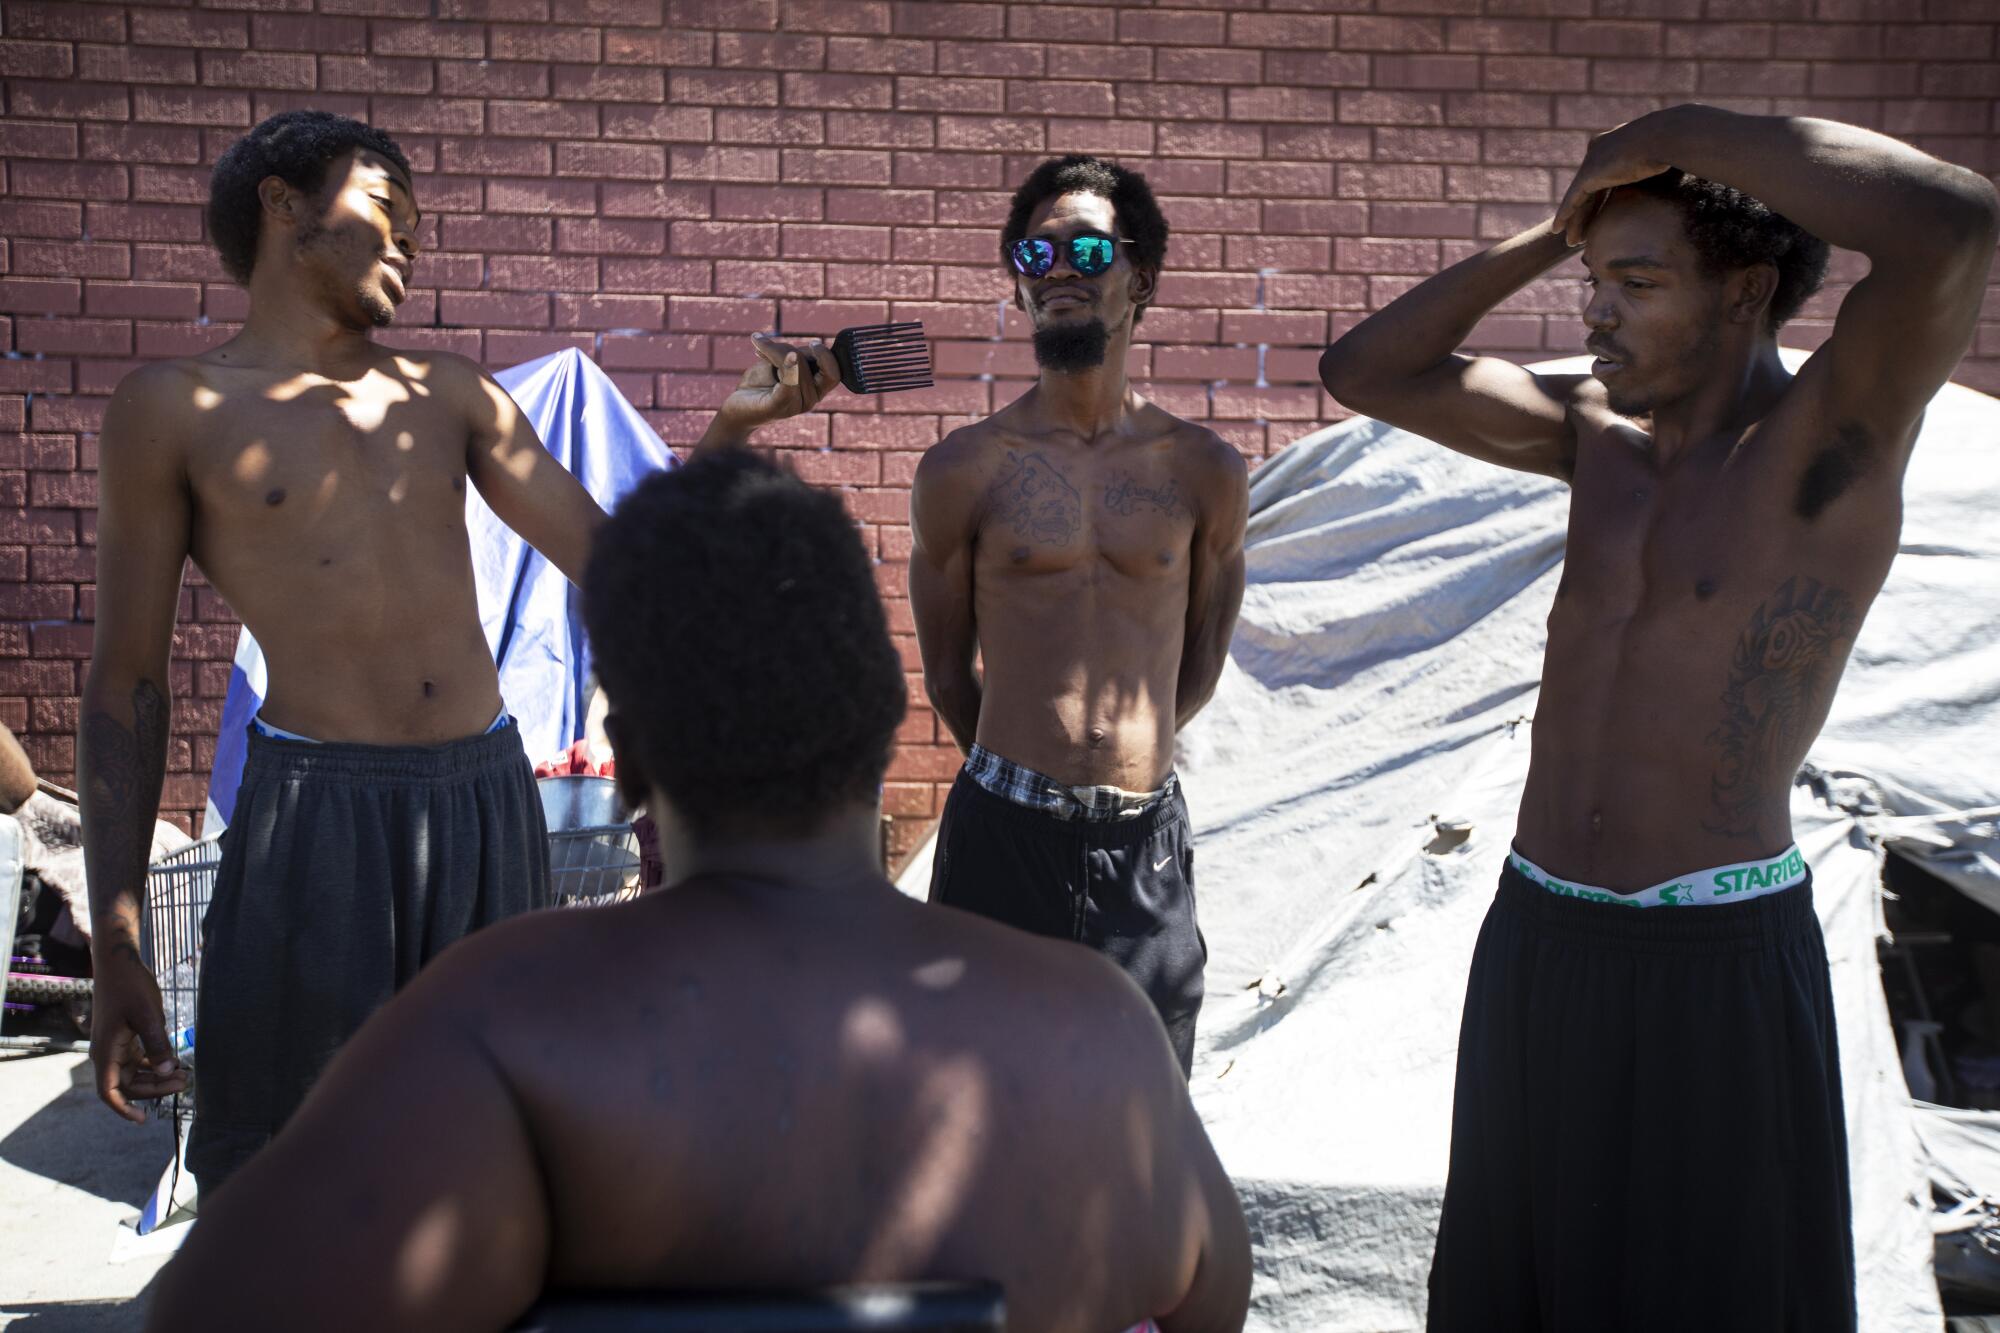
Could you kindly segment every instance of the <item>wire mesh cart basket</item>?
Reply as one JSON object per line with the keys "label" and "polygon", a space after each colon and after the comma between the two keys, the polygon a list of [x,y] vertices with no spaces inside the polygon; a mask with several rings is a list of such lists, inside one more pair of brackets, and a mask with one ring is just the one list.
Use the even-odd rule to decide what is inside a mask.
{"label": "wire mesh cart basket", "polygon": [[621,823],[555,831],[549,834],[551,889],[556,907],[603,905],[637,896],[640,888],[641,859],[639,841],[631,825]]}

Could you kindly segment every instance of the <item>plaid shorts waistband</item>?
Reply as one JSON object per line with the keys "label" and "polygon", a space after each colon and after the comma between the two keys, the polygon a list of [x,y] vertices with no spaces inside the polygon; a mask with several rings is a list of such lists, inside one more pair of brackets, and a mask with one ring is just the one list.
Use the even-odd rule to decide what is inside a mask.
{"label": "plaid shorts waistband", "polygon": [[1170,773],[1160,790],[1146,793],[1133,792],[1113,786],[1068,785],[1038,771],[1005,758],[974,743],[963,769],[980,788],[1013,804],[1066,819],[1106,823],[1144,815],[1177,792],[1178,776]]}

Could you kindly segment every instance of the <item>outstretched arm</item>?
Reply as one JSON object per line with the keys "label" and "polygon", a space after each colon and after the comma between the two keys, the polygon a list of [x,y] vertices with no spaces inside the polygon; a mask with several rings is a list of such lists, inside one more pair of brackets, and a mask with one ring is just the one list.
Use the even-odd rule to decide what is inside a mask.
{"label": "outstretched arm", "polygon": [[1569,395],[1583,376],[1541,377],[1499,358],[1464,356],[1457,351],[1479,321],[1497,305],[1575,251],[1560,235],[1538,226],[1442,271],[1363,321],[1327,350],[1319,366],[1327,391],[1348,408],[1414,432],[1469,455],[1512,468],[1567,478],[1573,467],[1576,440],[1567,415]]}
{"label": "outstretched arm", "polygon": [[929,701],[963,752],[975,742],[982,700],[982,686],[973,668],[978,645],[974,611],[973,568],[976,498],[969,480],[969,451],[963,438],[948,437],[925,454],[917,467],[911,498],[913,549],[910,561],[910,594]]}
{"label": "outstretched arm", "polygon": [[607,516],[582,483],[549,453],[530,422],[512,398],[490,375],[469,360],[460,363],[470,378],[467,386],[470,426],[466,459],[468,477],[495,514],[572,582],[581,585],[593,535]]}
{"label": "outstretched arm", "polygon": [[1961,357],[1974,332],[2000,230],[2000,210],[1991,182],[1970,171],[1946,164],[1892,138],[1845,124],[1808,118],[1749,116],[1692,104],[1648,114],[1595,139],[1558,212],[1557,226],[1578,238],[1603,192],[1671,166],[1743,191],[1830,244],[1867,255],[1871,271],[1844,300],[1832,335],[1799,378],[1824,400],[1840,426],[1858,425],[1864,435],[1899,442]]}
{"label": "outstretched arm", "polygon": [[188,383],[181,370],[156,365],[128,375],[111,399],[99,438],[99,543],[97,551],[97,604],[91,664],[82,690],[77,746],[83,845],[91,907],[94,995],[91,1050],[98,1094],[114,1111],[138,1123],[145,1115],[128,1101],[180,1091],[186,1081],[172,1058],[158,985],[139,955],[139,931],[146,872],[165,770],[170,706],[168,664],[182,574],[190,543],[190,508],[180,434],[188,419]]}
{"label": "outstretched arm", "polygon": [[1211,474],[1203,487],[1192,548],[1188,605],[1176,697],[1176,730],[1186,725],[1212,697],[1224,664],[1243,595],[1245,574],[1244,542],[1247,523],[1247,469],[1239,453],[1220,439],[1212,439],[1208,464]]}
{"label": "outstretched arm", "polygon": [[[470,395],[472,426],[467,457],[468,474],[495,514],[575,583],[581,584],[595,531],[606,514],[577,478],[550,455],[532,426],[505,390],[478,366],[464,362],[474,385]],[[759,356],[713,418],[698,448],[745,444],[758,426],[810,410],[839,379],[832,355],[815,343],[794,345],[756,335],[751,341]],[[816,351],[819,374],[811,373]]]}
{"label": "outstretched arm", "polygon": [[818,338],[797,345],[754,333],[751,340],[756,356],[733,391],[717,411],[696,450],[745,444],[760,425],[809,412],[840,382],[837,361]]}

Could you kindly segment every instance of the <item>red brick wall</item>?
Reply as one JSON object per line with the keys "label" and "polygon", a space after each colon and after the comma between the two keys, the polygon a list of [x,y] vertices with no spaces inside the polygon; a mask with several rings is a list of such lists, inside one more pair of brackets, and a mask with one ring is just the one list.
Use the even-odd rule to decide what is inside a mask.
{"label": "red brick wall", "polygon": [[[906,488],[919,453],[943,432],[1012,398],[1032,365],[992,255],[1008,187],[1044,153],[1091,149],[1144,167],[1176,228],[1169,270],[1134,371],[1170,410],[1209,422],[1255,459],[1341,414],[1315,384],[1315,357],[1329,338],[1442,264],[1547,215],[1592,132],[1680,99],[1837,117],[1883,129],[1986,173],[2000,171],[2000,15],[1992,0],[1171,0],[1155,5],[803,0],[208,0],[198,4],[0,2],[0,150],[0,686],[0,711],[48,778],[71,777],[76,694],[92,617],[94,437],[106,393],[134,364],[211,345],[245,309],[202,243],[206,168],[236,135],[273,110],[311,104],[365,117],[397,134],[420,171],[428,250],[392,343],[456,348],[496,369],[571,344],[596,357],[671,443],[689,442],[744,359],[747,330],[827,333],[845,324],[919,317],[936,339],[936,390],[857,403],[767,433],[808,478],[843,490],[875,546],[916,702],[887,793],[899,849],[919,835],[957,758],[922,705],[905,586]],[[169,812],[198,811],[236,631],[217,597],[191,585],[176,645]],[[1531,287],[1480,328],[1480,347],[1524,359],[1576,349],[1575,290],[1554,279]],[[1958,378],[2000,392],[2000,297]],[[1821,337],[1844,286],[1835,285],[1794,325],[1793,340]]]}

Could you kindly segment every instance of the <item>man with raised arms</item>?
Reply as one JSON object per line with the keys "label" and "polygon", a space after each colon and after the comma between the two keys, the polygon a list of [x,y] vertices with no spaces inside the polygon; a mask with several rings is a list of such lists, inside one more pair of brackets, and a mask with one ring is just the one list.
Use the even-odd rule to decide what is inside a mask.
{"label": "man with raised arms", "polygon": [[[497,671],[478,619],[464,507],[468,481],[510,526],[571,579],[579,578],[601,508],[546,451],[511,399],[473,362],[452,354],[386,350],[371,339],[405,299],[417,250],[415,182],[401,150],[382,132],[327,112],[293,111],[267,119],[225,154],[214,171],[208,225],[225,267],[251,294],[244,329],[211,352],[141,368],[121,383],[102,423],[95,647],[82,698],[78,749],[96,981],[92,1049],[100,1097],[129,1119],[143,1116],[130,1102],[184,1087],[165,1032],[159,988],[138,955],[138,918],[169,733],[168,661],[183,566],[189,555],[260,641],[271,674],[207,916],[197,1037],[201,1073],[189,1163],[204,1190],[218,1185],[279,1127],[336,1047],[427,959],[471,929],[548,902],[547,843],[531,770],[499,694]],[[741,440],[756,424],[810,408],[834,376],[801,376],[796,351],[763,341],[759,359],[711,425],[709,443]]]}
{"label": "man with raised arms", "polygon": [[1042,163],[1017,191],[1000,242],[1019,306],[1033,319],[1038,384],[993,416],[954,432],[923,456],[913,485],[911,594],[929,698],[968,758],[952,789],[938,830],[930,898],[1042,934],[1077,940],[1119,962],[1153,999],[1185,1071],[1190,1068],[1207,951],[1195,921],[1192,831],[1172,768],[1175,734],[1208,700],[1218,680],[1243,591],[1247,482],[1242,457],[1210,430],[1163,412],[1128,385],[1125,366],[1135,326],[1156,293],[1168,227],[1142,175],[1090,157],[1071,156]]}
{"label": "man with raised arms", "polygon": [[[1560,478],[1572,488],[1567,557],[1551,613],[1530,767],[1511,854],[1474,956],[1461,1035],[1449,1176],[1431,1280],[1431,1330],[1852,1330],[1854,1279],[1844,1118],[1825,951],[1789,818],[1790,788],[1898,545],[1901,481],[1923,409],[1969,344],[1994,251],[1997,208],[1990,183],[1878,134],[1840,124],[1685,106],[1650,114],[1595,138],[1554,219],[1436,275],[1353,329],[1322,360],[1325,386],[1346,405],[1494,463]],[[1455,351],[1487,312],[1581,246],[1589,375],[1544,375]],[[1828,243],[1863,252],[1872,268],[1844,300],[1831,336],[1794,376],[1779,359],[1776,332],[1822,280]]]}

